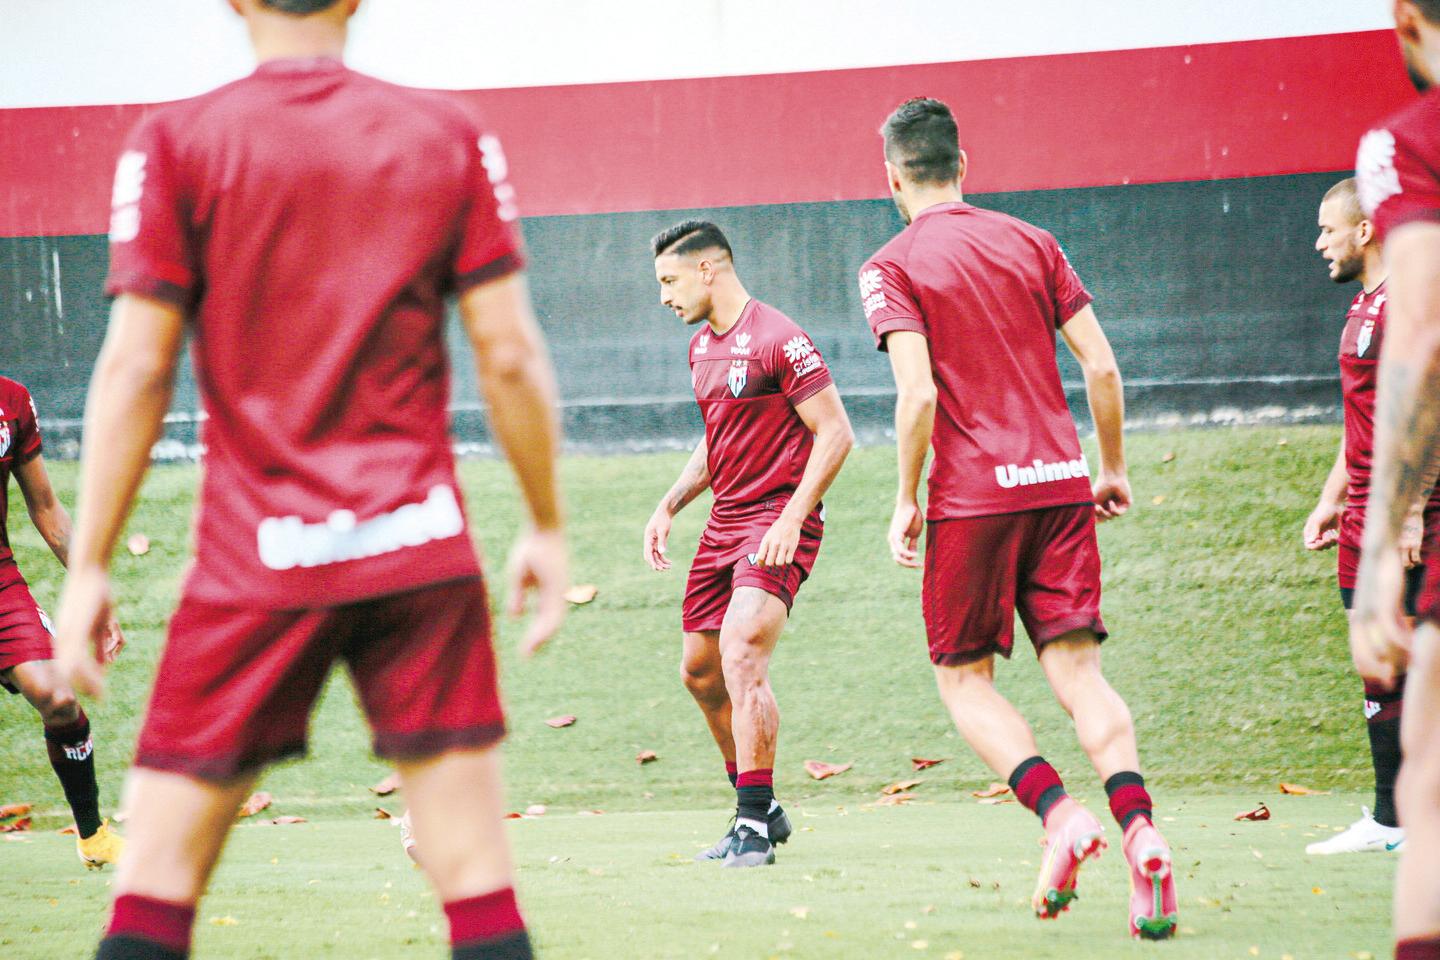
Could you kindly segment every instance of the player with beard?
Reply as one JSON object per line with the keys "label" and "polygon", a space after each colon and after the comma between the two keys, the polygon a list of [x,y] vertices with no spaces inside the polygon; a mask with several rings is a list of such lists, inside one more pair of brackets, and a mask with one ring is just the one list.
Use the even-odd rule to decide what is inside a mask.
{"label": "player with beard", "polygon": [[[1348,310],[1339,350],[1345,428],[1337,459],[1303,531],[1304,546],[1312,551],[1338,546],[1337,576],[1342,603],[1348,614],[1352,604],[1369,485],[1373,442],[1376,377],[1385,331],[1387,296],[1382,249],[1372,224],[1361,209],[1354,178],[1333,185],[1323,199],[1319,210],[1316,248],[1328,262],[1330,278],[1338,283],[1360,282],[1361,287]],[[1403,705],[1403,675],[1392,691],[1366,680],[1362,699],[1375,775],[1375,807],[1342,833],[1307,846],[1306,852],[1313,855],[1394,850],[1403,842],[1404,832],[1398,824],[1394,800],[1395,779],[1400,765],[1400,721]],[[1411,508],[1400,537],[1400,547],[1407,570],[1405,608],[1412,617],[1424,574],[1423,562],[1433,553],[1440,514],[1440,492],[1431,487],[1428,497]]]}
{"label": "player with beard", "polygon": [[[897,387],[898,492],[889,533],[890,555],[900,566],[920,567],[917,542],[925,534],[922,604],[931,658],[942,699],[965,740],[1045,825],[1046,852],[1031,904],[1039,918],[1056,918],[1074,899],[1079,867],[1104,847],[1101,823],[1067,794],[1058,773],[1041,757],[1028,721],[994,687],[995,655],[1010,656],[1017,611],[1057,699],[1074,721],[1078,739],[1105,785],[1111,810],[1121,829],[1132,882],[1130,935],[1160,940],[1176,931],[1177,903],[1169,848],[1153,823],[1151,799],[1140,773],[1135,730],[1128,707],[1101,672],[1100,560],[1095,522],[1123,515],[1131,504],[1123,447],[1123,393],[1118,369],[1087,292],[1053,236],[1025,222],[964,203],[961,187],[967,164],[950,108],[934,99],[915,99],[898,106],[882,126],[885,166],[894,200],[907,227],[864,264],[858,279],[864,313],[880,349],[888,352]],[[1056,366],[1057,331],[1082,368],[1102,459],[1093,486]],[[916,493],[931,443],[935,452],[923,514]]]}
{"label": "player with beard", "polygon": [[690,572],[682,610],[682,680],[701,709],[723,757],[738,799],[735,826],[697,859],[721,859],[726,867],[748,867],[774,863],[774,846],[788,839],[792,826],[774,797],[773,776],[780,714],[768,678],[769,663],[798,590],[813,569],[823,533],[824,510],[821,501],[853,445],[853,436],[841,399],[822,358],[802,329],[780,311],[749,296],[737,275],[729,242],[716,225],[688,220],[659,233],[651,243],[662,303],[687,325],[700,325],[688,348],[693,386],[706,431],[678,480],[656,507],[644,531],[644,559],[657,572],[671,568],[666,549],[674,515],[709,487],[714,496],[712,509]]}
{"label": "player with beard", "polygon": [[1407,838],[1396,876],[1394,915],[1397,960],[1440,960],[1440,764],[1440,610],[1440,562],[1429,563],[1413,629],[1403,610],[1404,567],[1399,545],[1407,515],[1434,480],[1440,457],[1440,87],[1440,0],[1394,0],[1393,14],[1408,73],[1423,96],[1364,135],[1357,154],[1357,178],[1362,208],[1375,225],[1388,271],[1388,331],[1380,362],[1370,494],[1351,623],[1351,653],[1362,676],[1392,690],[1405,675],[1405,709],[1401,724],[1402,764],[1396,787],[1397,810]]}

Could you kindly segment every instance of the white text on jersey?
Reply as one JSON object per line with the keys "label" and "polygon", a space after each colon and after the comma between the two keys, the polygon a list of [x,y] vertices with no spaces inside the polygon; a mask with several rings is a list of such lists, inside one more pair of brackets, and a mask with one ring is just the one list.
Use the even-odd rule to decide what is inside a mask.
{"label": "white text on jersey", "polygon": [[459,535],[464,531],[464,520],[453,490],[449,486],[437,485],[431,488],[425,502],[407,504],[358,524],[352,511],[345,510],[333,511],[324,523],[306,524],[299,517],[267,518],[261,521],[257,533],[259,556],[265,566],[274,570],[287,570],[296,567],[306,568],[374,556]]}
{"label": "white text on jersey", "polygon": [[1023,467],[1013,463],[994,467],[997,483],[1003,488],[1011,488],[1078,478],[1088,478],[1090,474],[1087,462],[1083,456],[1077,459],[1047,463],[1035,458],[1031,464]]}

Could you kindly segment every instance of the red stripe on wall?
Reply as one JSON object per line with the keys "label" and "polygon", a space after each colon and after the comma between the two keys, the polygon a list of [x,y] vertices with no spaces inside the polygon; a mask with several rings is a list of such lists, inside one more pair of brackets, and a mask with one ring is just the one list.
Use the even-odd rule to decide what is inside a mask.
{"label": "red stripe on wall", "polygon": [[[939,96],[954,107],[972,164],[968,190],[986,192],[1242,177],[1349,169],[1357,139],[1370,124],[1413,97],[1391,32],[1377,31],[1237,43],[778,75],[511,89],[456,93],[477,104],[505,143],[524,213],[534,216],[875,198],[886,194],[877,127],[897,102],[914,95]],[[125,135],[146,107],[110,106],[0,110],[0,236],[91,234],[105,231],[110,175]]]}

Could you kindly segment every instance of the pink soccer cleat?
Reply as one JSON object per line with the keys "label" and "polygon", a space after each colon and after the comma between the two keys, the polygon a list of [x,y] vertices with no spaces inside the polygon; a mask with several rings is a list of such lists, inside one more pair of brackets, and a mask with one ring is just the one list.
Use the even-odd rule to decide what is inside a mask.
{"label": "pink soccer cleat", "polygon": [[1106,846],[1100,822],[1084,807],[1073,801],[1066,801],[1065,806],[1053,813],[1047,826],[1046,851],[1031,903],[1039,919],[1053,919],[1067,909],[1076,896],[1076,879],[1081,865],[1090,858],[1097,857]]}
{"label": "pink soccer cleat", "polygon": [[1132,893],[1130,905],[1129,929],[1132,937],[1161,941],[1174,936],[1178,921],[1178,902],[1174,881],[1170,849],[1156,828],[1149,821],[1138,820],[1127,834],[1124,843],[1124,851],[1131,870]]}

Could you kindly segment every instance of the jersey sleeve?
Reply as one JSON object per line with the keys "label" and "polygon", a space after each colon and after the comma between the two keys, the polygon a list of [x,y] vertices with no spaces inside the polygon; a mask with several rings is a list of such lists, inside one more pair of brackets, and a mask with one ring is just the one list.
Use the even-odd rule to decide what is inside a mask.
{"label": "jersey sleeve", "polygon": [[104,291],[110,295],[136,293],[168,302],[183,310],[190,306],[199,283],[189,212],[192,207],[181,186],[183,178],[164,126],[155,116],[141,122],[132,133],[118,161],[114,181],[110,227],[110,268]]}
{"label": "jersey sleeve", "polygon": [[515,190],[508,178],[508,164],[498,136],[472,131],[475,141],[468,146],[468,162],[465,183],[465,212],[452,269],[455,287],[460,292],[520,270],[524,267],[523,247],[519,231]]}
{"label": "jersey sleeve", "polygon": [[833,379],[821,354],[814,346],[807,334],[796,325],[790,324],[788,329],[782,331],[783,339],[776,340],[772,346],[771,361],[775,364],[780,389],[792,406],[796,406],[833,384]]}
{"label": "jersey sleeve", "polygon": [[886,351],[885,334],[897,331],[909,331],[928,336],[928,328],[905,271],[897,264],[887,259],[877,258],[866,263],[859,275],[859,287],[863,310],[879,350]]}
{"label": "jersey sleeve", "polygon": [[22,394],[23,401],[17,413],[17,431],[12,443],[17,463],[26,463],[42,452],[42,440],[38,425],[38,416],[33,398],[26,390]]}
{"label": "jersey sleeve", "polygon": [[1058,329],[1094,300],[1072,266],[1059,243],[1052,237],[1047,237],[1051,252],[1052,261],[1051,276],[1051,295],[1054,325]]}
{"label": "jersey sleeve", "polygon": [[1440,173],[1425,160],[1421,151],[1410,137],[1382,128],[1368,132],[1362,139],[1357,153],[1356,172],[1361,204],[1374,223],[1381,241],[1392,230],[1407,223],[1418,221],[1440,222]]}

